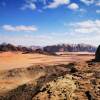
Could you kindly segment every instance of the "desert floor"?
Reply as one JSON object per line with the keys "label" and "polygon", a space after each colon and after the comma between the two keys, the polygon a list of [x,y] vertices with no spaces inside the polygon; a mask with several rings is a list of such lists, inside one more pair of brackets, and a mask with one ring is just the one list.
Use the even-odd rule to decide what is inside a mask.
{"label": "desert floor", "polygon": [[[32,85],[33,90],[36,84],[36,87],[39,84],[45,84],[45,82],[41,82],[37,84],[37,80],[41,80],[42,77],[47,77],[43,79],[46,79],[48,82],[49,79],[53,79],[53,77],[55,77],[55,73],[58,76],[62,74],[63,74],[68,71],[67,66],[67,64],[72,63],[78,63],[80,64],[75,67],[81,71],[85,68],[87,71],[87,67],[83,67],[88,65],[84,63],[89,60],[94,58],[94,53],[82,52],[63,52],[57,53],[57,56],[48,55],[38,54],[37,53],[31,54],[23,54],[20,52],[2,52],[4,53],[0,53],[0,96],[5,96],[6,94],[4,93],[7,93],[8,96],[5,97],[13,96],[11,95],[15,94],[14,95],[17,93],[13,93],[9,94],[10,92],[8,91],[13,91],[14,88],[16,92],[21,91],[20,90],[20,86],[23,87],[25,83],[26,84],[33,84]],[[21,100],[23,99],[20,99],[19,98],[17,95],[18,99],[15,100]],[[30,87],[30,85],[29,86],[27,92],[27,94]],[[17,91],[17,88],[19,88],[19,90]],[[6,99],[7,100],[12,100],[10,99]],[[83,74],[82,78],[84,76]],[[4,99],[2,99],[2,100],[6,100]],[[53,74],[54,76],[52,76]],[[22,95],[21,93],[20,95]],[[22,98],[22,96],[20,97]],[[33,100],[35,100],[34,98]],[[42,100],[41,98],[40,100]],[[97,70],[98,72],[98,69]]]}
{"label": "desert floor", "polygon": [[34,65],[51,65],[62,64],[66,64],[70,62],[80,62],[84,61],[83,62],[94,58],[94,53],[82,52],[76,52],[78,53],[73,52],[67,53],[69,52],[62,53],[58,53],[57,52],[58,56],[45,55],[39,54],[33,53],[35,54],[23,54],[19,52],[16,53],[12,52],[3,52],[5,53],[0,53],[0,70],[7,70],[17,68],[23,68],[28,67]]}

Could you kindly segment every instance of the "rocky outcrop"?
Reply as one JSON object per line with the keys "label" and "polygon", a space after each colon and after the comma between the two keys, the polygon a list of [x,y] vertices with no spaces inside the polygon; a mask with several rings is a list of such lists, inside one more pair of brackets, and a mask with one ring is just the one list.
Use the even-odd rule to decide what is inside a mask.
{"label": "rocky outcrop", "polygon": [[53,81],[49,82],[41,87],[40,92],[34,96],[32,100],[73,100],[74,92],[76,88],[75,82],[76,81],[72,80],[72,76],[70,75],[66,75],[59,77]]}
{"label": "rocky outcrop", "polygon": [[22,46],[17,46],[10,44],[2,43],[4,44],[0,44],[0,50],[1,52],[12,51],[16,51],[14,52],[19,51],[26,53],[31,52],[32,52],[34,51],[30,48]]}
{"label": "rocky outcrop", "polygon": [[[25,69],[25,72],[29,72],[31,74],[35,72],[38,72],[36,75],[40,72],[43,71],[45,72],[45,74],[38,78],[34,80],[34,76],[33,79],[31,81],[20,86],[19,86],[16,88],[3,94],[0,94],[0,100],[99,100],[100,96],[100,75],[98,75],[100,72],[100,68],[97,66],[100,66],[99,63],[92,63],[94,62],[88,63],[83,63],[79,62],[81,63],[71,63],[67,65],[63,65],[47,66],[38,66],[37,68],[33,67],[28,67],[30,68]],[[23,72],[23,70],[15,72],[16,73],[12,76],[13,71],[14,70],[10,71],[10,77],[13,77],[15,78],[15,74],[16,75]],[[74,67],[75,71],[74,72],[72,71],[71,73],[71,71]]]}
{"label": "rocky outcrop", "polygon": [[70,44],[72,45],[68,44],[56,45],[48,46],[41,48],[37,47],[35,50],[33,47],[17,46],[10,44],[2,43],[4,44],[0,44],[0,52],[9,51],[20,51],[24,53],[35,53],[33,52],[37,53],[49,55],[56,55],[55,52],[61,52],[65,51],[70,52],[85,52],[83,51],[91,52],[95,52],[96,51],[96,47],[90,45],[80,44]]}
{"label": "rocky outcrop", "polygon": [[17,51],[17,50],[16,46],[15,46],[11,44],[8,44],[4,43],[0,45],[0,51]]}
{"label": "rocky outcrop", "polygon": [[2,43],[4,44],[0,44],[0,52],[8,52],[9,51],[14,52],[18,52],[19,51],[23,53],[23,54],[32,53],[36,53],[48,55],[54,55],[55,57],[56,54],[52,52],[47,52],[45,51],[41,48],[35,49],[31,47],[27,47],[23,46],[19,45],[21,46],[17,46],[10,44]]}
{"label": "rocky outcrop", "polygon": [[95,61],[100,62],[100,45],[99,45],[96,51],[95,56]]}
{"label": "rocky outcrop", "polygon": [[64,44],[60,45],[56,45],[48,46],[44,47],[44,51],[49,52],[60,52],[61,50],[61,52],[65,51],[70,52],[85,52],[83,51],[91,52],[95,52],[96,51],[96,47],[90,45],[82,44],[70,44],[72,45],[68,44]]}

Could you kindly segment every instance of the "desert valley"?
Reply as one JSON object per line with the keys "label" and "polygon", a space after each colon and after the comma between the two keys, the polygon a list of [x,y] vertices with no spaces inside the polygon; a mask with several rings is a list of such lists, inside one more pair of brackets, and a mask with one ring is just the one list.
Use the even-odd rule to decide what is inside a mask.
{"label": "desert valley", "polygon": [[0,0],[0,100],[100,100],[100,0]]}
{"label": "desert valley", "polygon": [[[7,45],[6,44],[6,49],[0,53],[0,100],[99,100],[100,96],[100,66],[99,62],[95,62],[91,60],[96,58],[95,57],[95,52],[83,51],[85,52],[71,52],[63,51],[51,53],[52,52],[44,52],[43,50],[37,49],[39,50],[34,50],[34,52],[26,52],[26,50],[22,52],[23,51],[16,51]],[[11,46],[13,47],[15,48],[15,46]]]}

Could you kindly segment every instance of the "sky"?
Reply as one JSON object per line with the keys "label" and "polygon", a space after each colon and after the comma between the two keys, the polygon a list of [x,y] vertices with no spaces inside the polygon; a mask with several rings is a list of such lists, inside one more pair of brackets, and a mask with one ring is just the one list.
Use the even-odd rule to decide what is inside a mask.
{"label": "sky", "polygon": [[10,43],[18,45],[28,45],[26,46],[35,45],[42,46],[49,45],[66,43],[72,44],[83,43],[87,44],[96,45],[96,46],[100,44],[100,0],[0,0],[0,43],[7,42],[5,43]]}

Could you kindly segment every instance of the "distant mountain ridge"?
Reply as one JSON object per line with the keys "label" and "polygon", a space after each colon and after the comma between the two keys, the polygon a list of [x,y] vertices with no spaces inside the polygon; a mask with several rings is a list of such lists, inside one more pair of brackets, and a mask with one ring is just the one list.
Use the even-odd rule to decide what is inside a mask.
{"label": "distant mountain ridge", "polygon": [[63,51],[72,52],[86,52],[84,51],[89,52],[95,52],[96,51],[96,47],[91,45],[85,44],[59,44],[57,45],[47,46],[43,48],[45,52],[65,52]]}
{"label": "distant mountain ridge", "polygon": [[1,52],[6,51],[18,51],[27,52],[31,52],[34,51],[30,48],[23,46],[19,45],[21,46],[16,46],[12,44],[7,43],[9,44],[3,43],[1,44],[0,45],[0,51],[3,51]]}
{"label": "distant mountain ridge", "polygon": [[7,44],[8,43],[4,43],[0,44],[0,52],[9,52],[7,51],[16,52],[22,52],[23,54],[32,53],[38,53],[48,55],[56,55],[54,53],[48,52],[43,51],[43,48],[42,48],[38,46],[34,46],[26,47],[21,45],[17,46],[14,45],[9,43]]}
{"label": "distant mountain ridge", "polygon": [[95,52],[97,48],[94,46],[86,44],[61,44],[48,46],[42,47],[37,46],[33,46],[27,47],[23,46],[19,45],[21,46],[16,46],[12,44],[7,43],[9,44],[3,43],[1,44],[0,45],[0,50],[1,52],[6,51],[20,51],[26,53],[24,52],[29,53],[35,52],[40,53],[46,53],[47,51],[47,53],[62,52],[66,51],[69,52],[86,52],[84,51],[89,52]]}

